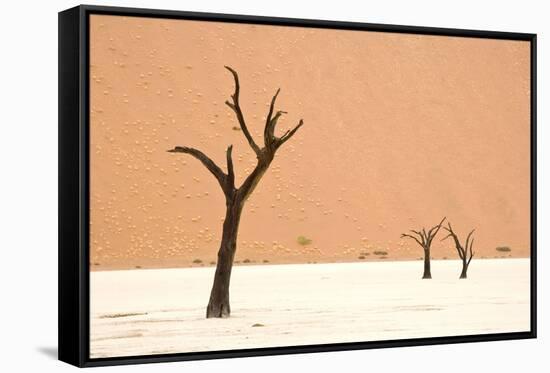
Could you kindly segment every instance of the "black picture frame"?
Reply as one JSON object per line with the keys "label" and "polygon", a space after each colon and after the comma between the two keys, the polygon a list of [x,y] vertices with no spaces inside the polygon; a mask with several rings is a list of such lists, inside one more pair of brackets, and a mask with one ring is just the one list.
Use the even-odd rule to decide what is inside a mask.
{"label": "black picture frame", "polygon": [[[59,249],[58,297],[59,313],[58,324],[59,360],[81,367],[193,360],[258,356],[412,346],[536,338],[537,314],[536,179],[536,129],[537,111],[536,34],[377,24],[349,22],[204,13],[164,10],[81,5],[59,13],[59,68],[58,72],[59,90]],[[531,324],[530,331],[522,332],[395,340],[251,349],[104,358],[90,358],[89,285],[89,110],[89,17],[93,14],[116,15],[255,24],[369,31],[461,37],[530,41],[531,59],[531,123],[530,128],[531,200],[530,229],[531,251],[530,264],[531,286],[530,290]]]}

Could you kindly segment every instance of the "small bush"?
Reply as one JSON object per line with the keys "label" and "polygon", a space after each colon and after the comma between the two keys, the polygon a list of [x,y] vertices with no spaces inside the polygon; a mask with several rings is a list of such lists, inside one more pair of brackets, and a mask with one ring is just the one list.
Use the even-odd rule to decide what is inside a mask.
{"label": "small bush", "polygon": [[245,259],[244,258],[243,263],[249,263],[252,262],[248,259]]}
{"label": "small bush", "polygon": [[194,259],[193,262],[195,264],[201,264],[202,262],[202,260],[198,259]]}
{"label": "small bush", "polygon": [[240,131],[241,129],[241,128],[237,126],[233,126],[232,129],[235,131]]}
{"label": "small bush", "polygon": [[256,323],[251,326],[253,327],[264,327],[265,325],[260,323]]}
{"label": "small bush", "polygon": [[358,255],[358,259],[363,260],[365,259],[365,256],[364,255],[360,255],[359,257]]}
{"label": "small bush", "polygon": [[210,265],[214,265],[217,263],[215,261],[211,261],[210,264]]}
{"label": "small bush", "polygon": [[265,259],[264,258],[263,263],[269,263],[269,260]]}
{"label": "small bush", "polygon": [[308,245],[312,243],[312,240],[304,236],[298,236],[297,239],[298,244],[303,245],[303,246]]}
{"label": "small bush", "polygon": [[511,252],[511,248],[507,246],[499,246],[501,247],[496,247],[496,251],[503,252]]}
{"label": "small bush", "polygon": [[388,252],[386,251],[380,250],[376,250],[378,251],[374,251],[374,255],[378,255],[383,256],[388,255]]}

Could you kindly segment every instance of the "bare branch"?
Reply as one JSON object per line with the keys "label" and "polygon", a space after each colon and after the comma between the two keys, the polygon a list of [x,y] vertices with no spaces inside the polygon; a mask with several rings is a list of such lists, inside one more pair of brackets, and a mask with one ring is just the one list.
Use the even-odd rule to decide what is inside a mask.
{"label": "bare branch", "polygon": [[[439,224],[431,228],[427,233],[424,227],[420,231],[414,230],[409,230],[416,235],[416,236],[409,234],[402,234],[401,237],[403,238],[405,237],[412,238],[421,246],[426,250],[430,250],[432,240],[438,232],[445,218],[443,218]],[[420,240],[416,237],[417,236],[421,239]]]}
{"label": "bare branch", "polygon": [[[428,235],[431,236],[432,236],[432,232],[434,237],[435,236],[441,227],[443,222],[447,219],[446,218],[445,216],[440,222],[440,223],[431,228],[428,232]],[[435,233],[434,231],[435,229]]]}
{"label": "bare branch", "polygon": [[267,133],[269,137],[269,140],[273,141],[275,138],[274,134],[275,128],[279,118],[284,114],[288,114],[286,113],[288,112],[280,110],[276,112],[275,116],[271,119]]}
{"label": "bare branch", "polygon": [[474,255],[474,253],[472,249],[474,239],[472,238],[471,242],[470,243],[469,251],[470,255],[468,260],[467,265],[469,265]]}
{"label": "bare branch", "polygon": [[255,142],[248,129],[245,120],[244,116],[240,107],[239,101],[240,85],[238,76],[237,72],[228,66],[224,67],[231,72],[234,78],[235,82],[235,92],[231,97],[233,102],[226,101],[226,105],[232,109],[235,113],[238,121],[240,125],[242,131],[251,147],[257,155],[261,155],[261,150]]}
{"label": "bare branch", "polygon": [[431,246],[431,243],[433,239],[437,234],[446,218],[445,216],[440,222],[439,224],[431,228],[428,233],[429,238],[428,243],[429,246]]}
{"label": "bare branch", "polygon": [[418,240],[415,236],[408,234],[404,234],[406,233],[402,234],[401,233],[401,238],[405,238],[406,237],[414,239],[420,246],[424,247],[423,243]]}
{"label": "bare branch", "polygon": [[264,140],[266,148],[267,146],[268,148],[271,143],[273,138],[274,129],[274,125],[272,125],[272,117],[275,105],[275,102],[280,92],[280,87],[276,92],[271,101],[270,107],[266,120],[264,131]]}
{"label": "bare branch", "polygon": [[467,251],[469,247],[469,242],[471,237],[475,230],[474,228],[468,235],[466,240],[464,249]]}
{"label": "bare branch", "polygon": [[267,170],[270,162],[267,162],[262,159],[259,159],[257,164],[255,168],[246,178],[243,183],[239,188],[238,192],[244,202],[253,191],[259,182],[261,178]]}
{"label": "bare branch", "polygon": [[446,238],[452,237],[454,241],[456,249],[460,258],[460,259],[464,260],[466,254],[464,249],[461,245],[457,236],[452,229],[450,222],[449,221],[448,226],[443,228],[449,232],[449,233],[443,240],[448,239]]}
{"label": "bare branch", "polygon": [[274,109],[276,100],[279,94],[281,89],[279,88],[278,88],[271,101],[270,107],[267,118],[266,119],[266,126],[271,120]]}
{"label": "bare branch", "polygon": [[296,132],[303,124],[303,120],[301,119],[300,118],[299,124],[291,130],[285,132],[285,134],[278,139],[276,144],[276,148],[278,148],[281,146],[293,136]]}
{"label": "bare branch", "polygon": [[226,153],[227,163],[227,171],[228,169],[227,177],[227,181],[226,183],[229,189],[234,189],[234,179],[235,179],[233,163],[232,158],[232,153],[233,145],[230,145],[227,149]]}
{"label": "bare branch", "polygon": [[425,243],[424,237],[421,231],[412,230],[410,231],[416,234],[420,237],[422,242],[421,244],[423,247],[426,246],[426,241]]}
{"label": "bare branch", "polygon": [[226,183],[227,179],[227,175],[222,171],[220,167],[215,164],[209,157],[199,150],[192,148],[188,147],[176,146],[176,147],[167,151],[173,153],[183,153],[188,154],[199,160],[215,177],[224,191],[225,193],[227,190],[227,185]]}

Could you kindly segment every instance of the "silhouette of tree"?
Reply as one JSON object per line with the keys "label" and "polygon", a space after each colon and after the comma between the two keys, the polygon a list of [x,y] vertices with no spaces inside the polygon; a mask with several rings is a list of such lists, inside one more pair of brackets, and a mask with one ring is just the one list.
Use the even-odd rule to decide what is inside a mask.
{"label": "silhouette of tree", "polygon": [[453,230],[450,223],[448,223],[448,227],[443,228],[450,233],[442,240],[452,237],[454,241],[457,252],[459,256],[462,261],[462,271],[459,279],[467,279],[467,271],[470,263],[474,255],[474,253],[472,249],[474,240],[472,236],[475,230],[475,229],[471,231],[467,236],[464,247],[460,242],[458,237]]}
{"label": "silhouette of tree", "polygon": [[422,228],[422,230],[413,230],[409,231],[413,234],[402,233],[401,238],[412,238],[423,248],[424,252],[424,268],[423,279],[431,279],[431,267],[430,256],[431,244],[433,239],[437,234],[446,218],[444,217],[439,224],[433,227],[426,232],[425,228]]}
{"label": "silhouette of tree", "polygon": [[206,318],[230,317],[229,289],[231,272],[235,254],[239,224],[244,204],[254,190],[272,162],[278,149],[295,134],[303,124],[303,119],[299,121],[298,125],[287,131],[279,137],[274,134],[278,119],[287,112],[280,110],[275,111],[275,103],[280,90],[279,88],[272,99],[266,120],[263,136],[264,146],[260,147],[255,141],[249,131],[239,102],[240,84],[237,72],[229,67],[224,67],[232,73],[235,83],[235,91],[230,100],[225,102],[227,106],[233,110],[239,123],[240,128],[248,143],[256,155],[257,163],[254,169],[246,178],[240,187],[235,187],[235,176],[232,158],[232,144],[227,148],[226,155],[227,171],[226,173],[207,156],[199,150],[184,146],[177,146],[168,151],[174,153],[183,153],[188,154],[199,160],[213,175],[218,182],[225,196],[226,204],[226,213],[223,225],[223,230],[214,279],[206,314]]}

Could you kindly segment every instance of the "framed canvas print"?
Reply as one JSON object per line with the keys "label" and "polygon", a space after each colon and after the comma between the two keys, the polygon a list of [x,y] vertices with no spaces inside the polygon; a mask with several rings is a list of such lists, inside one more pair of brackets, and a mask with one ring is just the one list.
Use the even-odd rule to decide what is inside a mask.
{"label": "framed canvas print", "polygon": [[59,358],[76,366],[89,366],[530,338],[536,335],[535,149],[536,107],[536,35],[528,34],[90,6],[80,6],[59,13]]}

